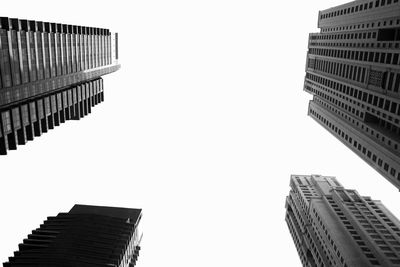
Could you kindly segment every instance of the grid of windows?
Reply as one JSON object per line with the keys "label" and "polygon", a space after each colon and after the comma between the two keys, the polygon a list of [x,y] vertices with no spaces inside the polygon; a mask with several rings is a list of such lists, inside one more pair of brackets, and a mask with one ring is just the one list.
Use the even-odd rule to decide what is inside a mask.
{"label": "grid of windows", "polygon": [[370,198],[361,196],[354,190],[345,189],[334,177],[327,177],[316,175],[307,176],[303,175],[292,175],[290,184],[291,188],[289,195],[286,200],[286,220],[300,257],[303,266],[400,266],[400,223],[381,203]]}
{"label": "grid of windows", "polygon": [[[89,113],[91,107],[103,100],[103,84],[100,76],[118,70],[120,66],[117,59],[117,40],[116,33],[112,33],[107,29],[28,20],[13,19],[5,17],[0,17],[0,101],[1,125],[0,154],[6,154],[8,150],[13,150],[42,133],[48,131],[66,120],[79,118]],[[23,105],[29,105],[29,109]]]}
{"label": "grid of windows", "polygon": [[142,235],[139,226],[141,219],[141,209],[134,209],[80,205],[76,205],[67,213],[60,213],[55,216],[50,216],[19,245],[19,250],[3,265],[4,267],[31,266],[112,266],[124,267],[135,266],[139,254]]}
{"label": "grid of windows", "polygon": [[[15,150],[18,145],[24,145],[28,141],[33,140],[35,136],[39,136],[44,133],[68,120],[77,120],[91,113],[91,108],[104,100],[103,80],[99,78],[81,84],[54,92],[47,96],[38,97],[34,99],[30,99],[20,104],[6,108],[1,111],[0,122],[1,126],[0,141],[0,154],[6,154],[8,150]],[[72,92],[80,101],[73,101],[71,97],[69,99],[67,95],[71,96]]]}
{"label": "grid of windows", "polygon": [[[328,22],[328,26],[321,28],[321,32],[327,34],[325,33],[339,32],[346,31],[344,32],[357,30],[357,31],[365,29],[379,29],[383,27],[391,27],[394,25],[400,25],[400,19],[391,17],[389,18],[386,17],[380,18],[376,15],[374,15],[376,20],[372,22],[370,21],[365,22],[365,20],[361,20],[361,23],[355,23],[347,24],[343,26],[338,26],[333,23],[329,23]],[[400,9],[399,6],[396,6],[391,9],[391,11],[394,11]],[[358,45],[359,44],[355,44],[351,45],[350,43],[350,46],[362,46],[362,44]],[[384,44],[389,46],[391,44],[383,43],[382,48]],[[378,15],[380,15],[379,12]],[[378,46],[379,48],[379,43]]]}
{"label": "grid of windows", "polygon": [[392,184],[398,186],[400,182],[400,169],[399,162],[395,161],[383,154],[379,148],[370,146],[368,141],[366,141],[358,136],[355,130],[350,127],[343,122],[338,122],[333,117],[326,113],[318,106],[311,102],[309,110],[311,116],[332,133],[347,146],[359,155],[365,157],[367,162],[376,169],[377,169],[384,175],[385,175]]}
{"label": "grid of windows", "polygon": [[[356,1],[320,12],[318,24],[321,29],[320,33],[310,33],[305,77],[304,90],[312,94],[313,98],[309,106],[309,115],[315,119],[341,140],[358,155],[375,168],[386,178],[400,189],[400,55],[399,51],[400,43],[400,2],[388,1],[379,2],[376,6],[374,1]],[[368,9],[362,6],[368,4]]]}
{"label": "grid of windows", "polygon": [[[112,51],[116,49],[115,35],[106,29],[44,22],[23,20],[0,17],[0,49],[1,53],[0,76],[0,106],[22,100],[27,97],[32,97],[39,93],[44,93],[88,79],[92,79],[117,70],[119,66]],[[28,86],[26,96],[22,94],[22,90]]]}
{"label": "grid of windows", "polygon": [[345,15],[350,15],[354,13],[359,13],[368,11],[377,8],[391,5],[398,4],[398,0],[376,0],[372,1],[363,1],[364,3],[359,4],[358,2],[354,3],[351,4],[353,5],[348,5],[348,4],[344,7],[333,8],[333,11],[329,11],[321,12],[320,17],[321,20],[337,17],[339,17]]}
{"label": "grid of windows", "polygon": [[363,119],[368,120],[364,115],[369,112],[379,119],[393,126],[392,128],[396,134],[396,128],[400,126],[399,122],[400,108],[400,100],[392,99],[386,95],[376,93],[360,88],[349,86],[344,83],[333,81],[324,77],[308,73],[306,77],[308,79],[305,83],[305,90],[315,95],[321,96],[327,93],[331,98],[329,99],[330,103],[346,109],[348,111]]}

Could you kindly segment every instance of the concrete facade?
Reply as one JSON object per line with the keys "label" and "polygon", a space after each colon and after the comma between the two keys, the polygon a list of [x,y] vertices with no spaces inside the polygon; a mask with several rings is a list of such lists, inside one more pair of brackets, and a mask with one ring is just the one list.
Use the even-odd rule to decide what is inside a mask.
{"label": "concrete facade", "polygon": [[381,174],[400,190],[400,4],[398,0],[383,0],[375,1],[359,0],[318,12],[318,21],[319,33],[311,33],[309,39],[304,90],[314,96],[309,105],[308,114]]}
{"label": "concrete facade", "polygon": [[290,182],[291,189],[286,201],[286,221],[300,257],[303,266],[333,266],[356,267],[379,266],[400,266],[400,222],[381,202],[364,196],[360,196],[357,191],[344,188],[334,177],[315,175],[292,175]]}

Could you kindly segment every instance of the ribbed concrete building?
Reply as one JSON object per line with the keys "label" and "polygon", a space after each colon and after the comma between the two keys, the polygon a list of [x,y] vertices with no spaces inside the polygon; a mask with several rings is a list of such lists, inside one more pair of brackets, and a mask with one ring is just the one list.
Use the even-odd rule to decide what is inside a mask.
{"label": "ribbed concrete building", "polygon": [[3,264],[4,267],[20,267],[24,266],[37,267],[99,267],[103,266],[128,267],[135,266],[140,250],[140,243],[142,236],[139,226],[142,214],[141,209],[134,209],[107,207],[79,205],[75,205],[69,213],[61,213],[53,217],[48,217],[40,227],[32,232],[19,246],[19,251],[15,252],[13,257],[10,257],[8,262]]}
{"label": "ribbed concrete building", "polygon": [[313,98],[309,105],[308,114],[380,173],[395,186],[400,188],[400,15],[400,4],[398,0],[359,0],[318,12],[318,26],[321,32],[310,34],[309,39],[304,90],[312,94]]}
{"label": "ribbed concrete building", "polygon": [[379,200],[373,200],[369,197],[361,196],[354,190],[346,189],[333,177],[314,175],[292,175],[290,182],[291,189],[286,201],[286,221],[300,257],[303,266],[326,266],[357,267],[380,266],[400,266],[400,222]]}
{"label": "ribbed concrete building", "polygon": [[110,73],[119,69],[118,58],[118,35],[111,32],[107,29],[37,21],[14,19],[0,16],[0,154],[6,154],[8,150],[13,150],[45,132],[71,119],[79,119],[90,113],[92,107],[104,100],[102,75]]}

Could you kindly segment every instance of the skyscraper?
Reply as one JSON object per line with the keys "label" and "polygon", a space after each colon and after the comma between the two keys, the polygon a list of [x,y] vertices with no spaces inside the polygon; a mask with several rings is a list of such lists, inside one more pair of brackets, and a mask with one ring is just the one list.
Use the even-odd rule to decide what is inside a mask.
{"label": "skyscraper", "polygon": [[360,196],[355,190],[345,189],[335,178],[317,175],[292,175],[290,182],[291,189],[286,201],[286,220],[300,257],[303,266],[339,266],[356,267],[379,266],[400,266],[400,221],[379,201],[373,200],[369,197]]}
{"label": "skyscraper", "polygon": [[304,90],[312,94],[314,99],[309,103],[308,114],[380,173],[400,190],[400,39],[400,4],[398,0],[359,0],[318,12],[318,26],[321,30],[320,33],[311,33],[309,37]]}
{"label": "skyscraper", "polygon": [[132,209],[94,206],[76,205],[67,213],[60,213],[54,217],[48,217],[46,221],[37,229],[32,231],[19,247],[19,251],[15,252],[14,256],[9,258],[9,261],[2,266],[7,267],[28,266],[35,267],[54,267],[63,266],[67,267],[86,266],[108,266],[127,267],[135,266],[139,253],[142,234],[139,230],[139,225],[142,214],[140,209]]}
{"label": "skyscraper", "polygon": [[104,100],[102,75],[110,73],[119,69],[118,58],[118,35],[106,29],[27,20],[12,19],[0,16],[0,154],[6,154],[8,150],[13,150],[45,132],[71,119],[77,120],[92,112],[91,108]]}

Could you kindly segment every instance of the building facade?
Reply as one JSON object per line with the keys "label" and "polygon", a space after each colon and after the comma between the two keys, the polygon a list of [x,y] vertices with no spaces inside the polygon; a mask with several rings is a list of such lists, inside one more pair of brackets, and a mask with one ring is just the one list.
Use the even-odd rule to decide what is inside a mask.
{"label": "building facade", "polygon": [[13,19],[5,17],[0,17],[0,154],[4,155],[9,150],[13,150],[40,135],[68,120],[77,120],[92,112],[91,108],[104,100],[103,83],[101,76],[119,70],[118,57],[118,33],[112,33],[107,29],[28,20]]}
{"label": "building facade", "polygon": [[357,191],[346,189],[333,177],[314,175],[292,175],[290,182],[291,191],[286,199],[286,221],[300,257],[303,266],[339,266],[344,267],[391,266],[400,266],[400,221],[379,201],[373,200],[369,197],[360,196]]}
{"label": "building facade", "polygon": [[79,205],[75,205],[68,213],[60,213],[56,216],[50,217],[27,237],[19,246],[19,250],[2,266],[7,267],[27,266],[36,267],[58,267],[56,266],[73,267],[79,266],[86,267],[112,266],[119,267],[130,267],[135,266],[139,254],[142,235],[139,229],[139,224],[141,219],[142,213],[141,209],[134,209],[107,207]]}
{"label": "building facade", "polygon": [[313,98],[309,105],[308,114],[380,173],[395,186],[400,189],[400,16],[400,4],[398,0],[359,0],[318,12],[318,21],[319,33],[311,33],[309,37],[304,90],[312,94]]}

